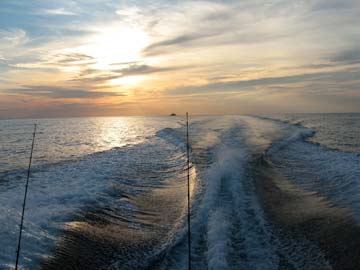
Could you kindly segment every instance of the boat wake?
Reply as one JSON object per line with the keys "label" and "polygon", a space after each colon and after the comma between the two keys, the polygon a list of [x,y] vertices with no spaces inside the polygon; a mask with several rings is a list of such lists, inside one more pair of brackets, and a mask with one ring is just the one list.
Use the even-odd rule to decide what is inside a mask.
{"label": "boat wake", "polygon": [[[205,117],[194,120],[190,126],[191,156],[191,263],[194,269],[317,269],[356,269],[360,264],[355,258],[360,252],[356,244],[360,241],[359,216],[360,203],[358,197],[360,187],[356,178],[360,173],[360,160],[358,154],[338,151],[309,141],[316,131],[297,124],[265,118],[229,116],[225,117]],[[41,269],[45,270],[66,269],[187,269],[188,264],[187,227],[187,198],[185,125],[160,129],[151,136],[137,144],[119,147],[63,161],[35,166],[32,174],[22,251],[22,265],[24,269]],[[0,264],[2,269],[12,269],[19,216],[20,188],[23,182],[23,170],[12,170],[1,173],[0,198],[0,245],[10,247],[0,253]]]}

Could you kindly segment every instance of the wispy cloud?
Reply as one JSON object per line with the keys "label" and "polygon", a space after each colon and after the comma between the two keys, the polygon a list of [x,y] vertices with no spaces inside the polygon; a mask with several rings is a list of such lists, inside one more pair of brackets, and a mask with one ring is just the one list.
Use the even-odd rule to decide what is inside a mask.
{"label": "wispy cloud", "polygon": [[144,64],[138,65],[140,64],[132,64],[128,66],[128,67],[116,70],[114,71],[119,73],[123,76],[128,76],[143,75],[147,74],[156,73],[167,72],[177,70],[184,68],[184,67],[179,66],[167,67],[159,67],[151,66]]}
{"label": "wispy cloud", "polygon": [[360,47],[358,48],[352,49],[339,52],[335,56],[330,59],[333,62],[338,62],[348,64],[355,64],[360,63]]}
{"label": "wispy cloud", "polygon": [[70,53],[66,54],[61,54],[56,56],[59,58],[57,62],[60,63],[76,63],[84,61],[94,60],[94,57],[85,54],[79,53]]}
{"label": "wispy cloud", "polygon": [[[91,83],[96,84],[100,84],[100,85],[108,82],[122,77],[123,76],[115,73],[103,73],[102,71],[96,70],[86,70],[85,73],[81,73],[81,75],[77,77],[70,80],[69,81],[81,83],[85,83],[89,84]],[[92,74],[91,76],[87,76],[88,74]]]}
{"label": "wispy cloud", "polygon": [[218,32],[215,32],[211,33],[190,33],[181,35],[164,40],[157,42],[153,43],[146,47],[143,51],[144,55],[148,56],[166,53],[167,48],[168,49],[175,49],[172,47],[179,46],[189,44],[189,43],[210,37],[215,36],[219,34]]}
{"label": "wispy cloud", "polygon": [[78,14],[72,11],[68,10],[67,10],[64,8],[58,8],[56,9],[46,9],[40,10],[40,12],[38,13],[53,15],[72,16],[74,16]]}
{"label": "wispy cloud", "polygon": [[[326,106],[320,96],[327,97],[332,106],[346,110],[349,102],[343,95],[359,97],[360,31],[358,25],[360,14],[360,2],[356,0],[341,1],[333,0],[291,1],[286,0],[166,1],[65,0],[60,3],[52,1],[33,0],[29,1],[2,1],[0,12],[0,99],[11,107],[21,109],[20,98],[44,107],[54,101],[62,114],[61,102],[72,105],[67,108],[82,114],[96,109],[96,105],[105,100],[116,102],[123,99],[120,90],[128,95],[124,98],[153,112],[191,103],[192,109],[205,112],[213,107],[227,111],[236,112],[239,103],[255,104],[257,100],[263,100],[255,108],[260,110],[264,108],[277,110],[281,97],[287,96],[288,100],[305,108],[322,104],[318,107],[325,110]],[[78,100],[85,100],[92,106],[78,105]],[[105,107],[99,105],[99,111],[110,113]],[[334,104],[335,96],[341,104]],[[241,107],[251,111],[250,105]],[[152,102],[162,105],[156,107]],[[293,108],[283,106],[284,110]]]}
{"label": "wispy cloud", "polygon": [[[287,76],[275,77],[262,78],[249,80],[238,80],[227,82],[221,82],[211,83],[199,86],[189,86],[176,88],[168,91],[168,93],[175,94],[205,94],[214,92],[218,92],[222,93],[227,92],[247,91],[251,90],[255,87],[262,86],[283,85],[278,89],[283,89],[284,85],[291,89],[291,84],[311,82],[320,82],[327,84],[337,82],[340,87],[339,82],[347,82],[357,80],[360,76],[360,70],[349,71],[348,69],[343,71],[325,72],[312,73],[308,74],[300,74]],[[343,84],[339,89],[344,86]]]}
{"label": "wispy cloud", "polygon": [[14,47],[18,47],[23,45],[27,43],[29,40],[28,36],[25,30],[18,28],[13,28],[9,29],[0,29],[0,49],[8,49]]}
{"label": "wispy cloud", "polygon": [[[144,64],[130,63],[118,63],[113,65],[115,68],[105,72],[100,69],[92,69],[94,68],[85,69],[75,78],[71,79],[71,81],[87,83],[104,83],[113,80],[130,76],[139,76],[151,74],[158,73],[170,72],[175,70],[179,70],[186,67],[181,66],[165,67],[157,67]],[[116,66],[126,66],[122,68],[116,68]]]}
{"label": "wispy cloud", "polygon": [[91,99],[105,97],[115,97],[124,96],[124,94],[120,93],[105,91],[91,91],[83,89],[78,89],[61,87],[49,86],[24,86],[20,88],[8,89],[6,92],[10,94],[33,96],[44,97],[55,99]]}

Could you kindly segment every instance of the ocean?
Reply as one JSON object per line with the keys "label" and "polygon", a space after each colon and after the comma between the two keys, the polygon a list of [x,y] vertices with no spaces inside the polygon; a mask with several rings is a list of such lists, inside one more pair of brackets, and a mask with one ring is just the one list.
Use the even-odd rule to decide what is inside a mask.
{"label": "ocean", "polygon": [[[187,182],[186,125],[184,116],[170,117],[116,117],[0,120],[0,269],[14,269],[18,233],[34,123],[38,124],[25,216],[20,261],[21,269],[43,270],[69,269],[188,269],[187,222]],[[193,269],[249,269],[253,270],[317,269],[360,269],[360,114],[295,114],[289,115],[246,116],[190,116],[189,133],[190,138],[191,244],[191,264]]]}

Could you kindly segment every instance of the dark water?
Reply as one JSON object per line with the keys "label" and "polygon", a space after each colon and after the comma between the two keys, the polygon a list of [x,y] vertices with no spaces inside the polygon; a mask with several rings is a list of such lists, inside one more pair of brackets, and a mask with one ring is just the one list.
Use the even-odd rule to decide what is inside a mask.
{"label": "dark water", "polygon": [[[359,132],[360,114],[311,114],[262,117],[236,116],[192,117],[190,125],[191,155],[192,247],[192,265],[194,269],[358,269],[360,265],[360,146]],[[184,119],[179,117],[163,118],[128,117],[124,118],[93,118],[37,120],[39,127],[25,221],[25,231],[22,249],[21,264],[23,269],[187,269],[186,206],[186,155]],[[0,269],[12,269],[15,261],[16,240],[24,188],[25,172],[31,137],[32,120],[0,120]]]}

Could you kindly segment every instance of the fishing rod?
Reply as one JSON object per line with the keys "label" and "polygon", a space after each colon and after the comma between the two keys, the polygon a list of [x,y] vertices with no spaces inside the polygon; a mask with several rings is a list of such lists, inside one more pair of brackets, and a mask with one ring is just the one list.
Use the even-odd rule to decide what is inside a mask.
{"label": "fishing rod", "polygon": [[27,194],[31,168],[32,159],[34,146],[36,131],[37,124],[34,124],[34,128],[32,141],[30,158],[29,159],[29,163],[27,172],[27,176],[25,188],[24,198],[23,200],[22,213],[20,225],[18,242],[16,255],[16,259],[15,270],[18,270],[18,266],[19,260],[20,250],[22,235],[23,227],[24,215],[25,211]]}
{"label": "fishing rod", "polygon": [[190,208],[190,156],[189,137],[189,130],[188,111],[186,114],[186,142],[187,148],[186,146],[187,154],[187,187],[188,211],[187,215],[188,219],[188,269],[191,270],[191,232],[190,213],[191,215]]}

